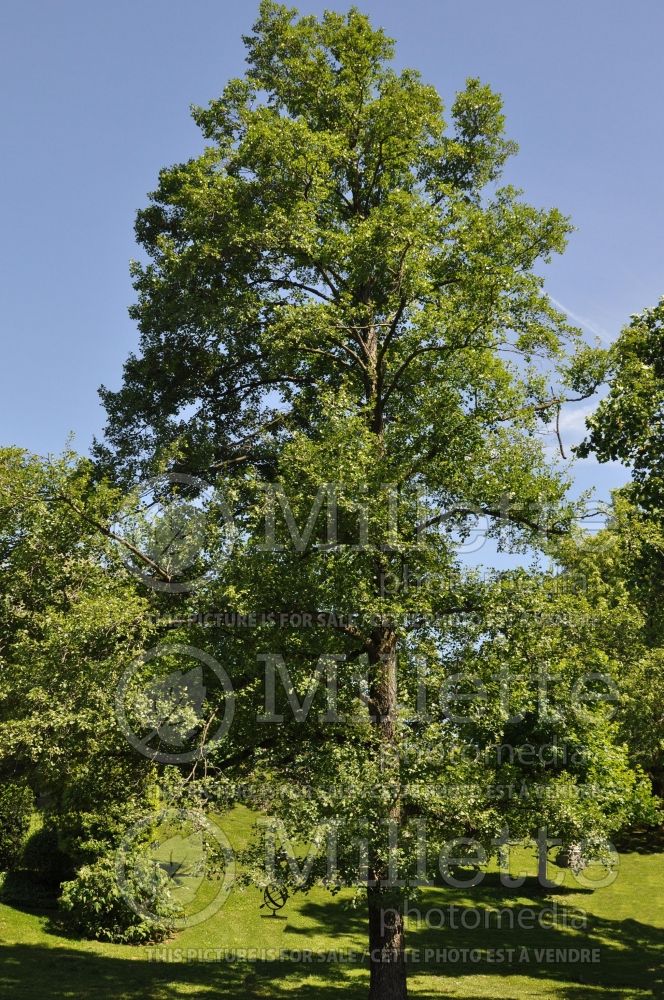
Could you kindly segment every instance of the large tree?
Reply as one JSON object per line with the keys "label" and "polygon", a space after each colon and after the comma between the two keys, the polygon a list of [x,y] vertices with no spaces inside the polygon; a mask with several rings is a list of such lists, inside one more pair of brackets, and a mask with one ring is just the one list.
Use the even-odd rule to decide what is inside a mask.
{"label": "large tree", "polygon": [[557,556],[566,573],[584,582],[583,605],[592,628],[585,644],[586,658],[593,651],[595,656],[604,657],[618,694],[614,721],[618,724],[620,738],[628,745],[631,761],[646,770],[659,796],[664,790],[664,654],[661,604],[664,540],[662,525],[634,503],[632,484],[614,493],[605,527],[594,536],[583,533],[564,539],[555,547]]}
{"label": "large tree", "polygon": [[600,462],[620,461],[632,471],[631,482],[614,494],[611,516],[606,530],[594,542],[587,542],[572,560],[583,565],[616,596],[627,594],[641,623],[638,639],[631,646],[633,665],[625,664],[624,685],[626,692],[624,724],[634,757],[648,769],[660,794],[664,788],[664,715],[662,711],[664,684],[664,612],[661,599],[664,583],[664,298],[654,306],[632,316],[610,349],[609,391],[587,422],[589,434],[577,451],[583,456],[594,454]]}
{"label": "large tree", "polygon": [[664,510],[664,298],[656,305],[632,316],[611,348],[609,358],[609,391],[587,422],[589,433],[588,437],[577,450],[582,457],[594,452],[600,462],[619,460],[632,470],[633,482],[626,492],[641,509],[661,522]]}
{"label": "large tree", "polygon": [[[550,717],[537,725],[536,672],[553,664],[564,674],[567,699],[587,665],[566,655],[565,635],[534,636],[532,598],[511,600],[508,628],[493,613],[506,592],[465,574],[454,544],[480,516],[492,538],[536,547],[547,533],[565,533],[573,516],[564,478],[547,456],[542,431],[555,432],[561,404],[592,394],[604,371],[604,355],[586,346],[548,299],[537,267],[564,247],[570,224],[557,210],[534,209],[499,178],[514,144],[505,138],[500,98],[475,78],[456,96],[446,122],[441,97],[413,71],[392,69],[393,42],[358,12],[298,18],[295,11],[265,0],[247,44],[248,71],[195,116],[208,144],[201,156],[164,170],[135,230],[147,260],[134,266],[140,350],[127,361],[120,391],[101,390],[109,423],[96,452],[100,470],[130,482],[163,470],[200,476],[216,485],[226,504],[209,507],[210,518],[232,507],[238,534],[232,558],[203,578],[195,596],[162,594],[161,602],[190,611],[224,609],[259,615],[255,628],[191,627],[188,637],[227,664],[237,690],[235,717],[227,738],[206,754],[206,777],[252,776],[258,807],[278,818],[293,844],[336,830],[335,874],[312,863],[303,881],[357,881],[358,844],[363,844],[371,953],[371,998],[405,997],[403,901],[418,877],[418,831],[425,822],[432,857],[452,838],[500,836],[506,818],[483,785],[490,777],[482,751],[556,727]],[[285,688],[304,697],[319,657],[337,656],[339,714],[292,712]],[[587,773],[612,757],[597,748],[612,739],[600,703],[570,724]],[[485,701],[463,714],[431,697],[424,713],[421,700],[466,668],[481,674]],[[501,699],[498,675],[506,666],[531,678],[521,686],[526,729],[510,736],[514,713]],[[519,835],[544,823],[556,834],[562,814],[552,795],[546,804],[511,815]],[[616,800],[582,815],[568,836],[598,835]],[[265,703],[264,672],[282,666],[291,678],[282,690],[277,677],[275,713]],[[584,778],[563,764],[536,780],[572,784]],[[327,493],[336,511],[336,534],[314,517]],[[280,613],[310,614],[312,627],[298,628]],[[294,530],[311,520],[309,537]]]}
{"label": "large tree", "polygon": [[48,823],[55,827],[73,865],[96,857],[132,815],[140,815],[155,775],[151,761],[137,758],[115,723],[113,708],[114,688],[130,660],[150,644],[149,604],[136,579],[125,571],[117,547],[108,536],[108,525],[119,506],[118,492],[94,483],[90,461],[68,454],[51,463],[16,448],[1,448],[0,453],[0,638],[0,779],[24,780],[40,798]]}

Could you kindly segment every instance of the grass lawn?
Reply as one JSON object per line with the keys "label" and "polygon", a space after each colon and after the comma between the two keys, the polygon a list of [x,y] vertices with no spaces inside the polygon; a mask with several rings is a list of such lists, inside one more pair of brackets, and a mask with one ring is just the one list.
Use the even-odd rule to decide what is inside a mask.
{"label": "grass lawn", "polygon": [[[621,853],[618,876],[612,885],[594,890],[582,889],[568,872],[560,889],[547,894],[532,876],[517,890],[504,889],[494,871],[473,891],[431,888],[417,905],[422,912],[432,907],[430,922],[450,921],[450,905],[459,929],[431,927],[413,917],[409,924],[407,945],[411,951],[409,987],[412,997],[502,998],[556,997],[570,999],[664,997],[664,853],[635,842]],[[350,908],[348,893],[333,897],[321,890],[292,898],[275,918],[268,915],[258,890],[233,891],[214,917],[185,930],[165,945],[154,947],[119,946],[75,939],[58,927],[52,912],[33,912],[0,904],[0,997],[35,1000],[115,997],[127,1000],[169,1000],[180,997],[301,997],[307,1000],[330,1000],[338,996],[364,1000],[369,975],[359,953],[366,948],[365,912]],[[222,823],[232,843],[239,845],[246,838],[253,817],[240,808]],[[226,952],[249,948],[274,950],[263,960],[234,959]],[[514,851],[514,870],[535,870],[533,854]],[[537,922],[538,914],[551,914],[554,903],[557,910],[556,926],[542,928]],[[535,920],[535,927],[511,926],[507,909],[516,921]],[[586,961],[580,961],[580,949],[586,949]]]}

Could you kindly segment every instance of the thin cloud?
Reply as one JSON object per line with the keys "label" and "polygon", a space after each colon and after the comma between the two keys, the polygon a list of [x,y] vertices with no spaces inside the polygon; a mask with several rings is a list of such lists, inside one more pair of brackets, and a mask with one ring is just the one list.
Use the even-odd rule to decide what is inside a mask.
{"label": "thin cloud", "polygon": [[559,424],[560,430],[572,434],[576,434],[585,435],[586,431],[585,420],[595,409],[595,405],[587,405],[576,409],[567,408],[563,408],[560,415]]}
{"label": "thin cloud", "polygon": [[549,295],[550,300],[554,306],[564,312],[570,319],[596,336],[603,342],[608,344],[612,339],[606,331],[600,327],[569,309],[562,303],[554,298],[553,296]]}

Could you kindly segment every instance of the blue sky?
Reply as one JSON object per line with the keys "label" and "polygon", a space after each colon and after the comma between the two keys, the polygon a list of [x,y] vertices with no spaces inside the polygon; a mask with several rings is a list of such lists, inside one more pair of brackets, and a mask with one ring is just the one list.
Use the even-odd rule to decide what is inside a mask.
{"label": "blue sky", "polygon": [[[228,77],[242,73],[244,54],[241,37],[254,20],[255,4],[220,0],[117,0],[107,4],[88,0],[4,0],[0,9],[0,60],[3,154],[0,160],[2,356],[0,371],[0,443],[20,445],[39,453],[60,452],[70,431],[82,452],[104,423],[96,392],[99,383],[118,386],[123,359],[136,343],[136,332],[125,311],[132,298],[127,261],[137,254],[133,241],[133,216],[154,186],[159,167],[196,155],[203,146],[187,108],[218,95]],[[655,303],[664,292],[664,129],[664,75],[661,68],[664,8],[657,0],[557,0],[556,4],[526,0],[409,0],[366,0],[358,5],[397,39],[397,64],[416,66],[449,103],[468,75],[478,75],[503,94],[509,133],[522,147],[507,174],[536,205],[560,207],[578,226],[566,254],[547,269],[549,294],[608,341],[634,312]],[[578,486],[596,484],[602,494],[626,478],[623,470],[586,461],[576,471]],[[563,418],[566,442],[579,440],[582,411]],[[346,10],[347,4],[310,2],[301,11]]]}

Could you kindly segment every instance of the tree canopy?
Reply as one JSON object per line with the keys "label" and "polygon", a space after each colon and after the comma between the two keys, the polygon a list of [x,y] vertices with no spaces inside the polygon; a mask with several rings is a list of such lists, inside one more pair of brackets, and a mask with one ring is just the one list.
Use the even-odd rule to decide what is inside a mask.
{"label": "tree canopy", "polygon": [[[223,811],[242,785],[244,800],[276,822],[278,874],[291,889],[352,883],[369,904],[371,998],[405,997],[403,901],[443,870],[450,850],[469,859],[545,829],[546,836],[600,855],[611,832],[654,815],[647,782],[623,742],[609,697],[633,618],[621,604],[620,632],[610,598],[597,603],[538,569],[483,576],[469,570],[458,550],[480,518],[494,543],[542,551],[568,537],[577,507],[567,498],[569,479],[548,452],[564,402],[590,397],[603,378],[610,358],[586,342],[546,295],[539,266],[564,249],[571,223],[556,209],[533,208],[500,175],[516,144],[506,138],[500,96],[472,78],[445,111],[441,97],[413,71],[392,68],[393,42],[356,9],[309,18],[265,0],[247,45],[247,72],[194,117],[207,144],[200,156],[163,170],[135,229],[146,258],[133,264],[140,346],[127,360],[120,390],[101,389],[109,420],[91,468],[60,474],[59,505],[76,523],[67,573],[92,565],[74,604],[60,563],[48,585],[48,637],[27,611],[28,628],[13,620],[12,658],[20,675],[24,644],[50,662],[73,662],[77,688],[90,668],[95,714],[107,713],[123,664],[156,643],[171,663],[185,644],[224,666],[233,688],[233,722],[223,738],[206,745],[207,727],[196,732],[200,751],[182,769],[162,758],[178,727],[154,726],[152,749],[137,758],[136,802],[178,794]],[[163,541],[168,523],[133,516],[132,505],[147,483],[167,504],[187,496],[206,520],[193,585],[181,580]],[[48,487],[36,465],[11,453],[6,474]],[[21,524],[8,516],[5,535],[21,586]],[[201,699],[210,720],[228,710],[228,692],[210,690]],[[122,771],[130,754],[116,729],[107,738]],[[42,682],[61,707],[60,668]],[[56,520],[55,535],[41,535],[46,554],[69,522]],[[245,863],[260,878],[261,858],[251,852]],[[303,859],[292,844],[317,846]],[[80,610],[88,624],[69,634]],[[201,483],[215,489],[211,499],[201,500]],[[149,567],[147,586],[131,574]],[[220,559],[230,520],[234,537]],[[321,845],[334,841],[334,865]],[[116,793],[104,782],[96,799]],[[151,537],[148,556],[136,542]],[[130,534],[116,526],[128,515]]]}

